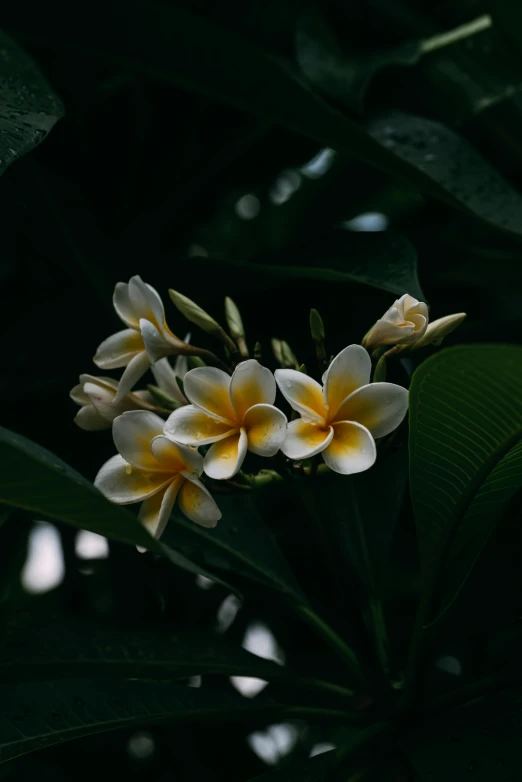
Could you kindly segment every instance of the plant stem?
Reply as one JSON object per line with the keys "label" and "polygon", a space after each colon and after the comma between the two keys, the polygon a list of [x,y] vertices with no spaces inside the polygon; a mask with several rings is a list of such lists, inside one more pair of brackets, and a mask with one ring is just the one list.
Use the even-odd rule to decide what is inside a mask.
{"label": "plant stem", "polygon": [[294,604],[293,606],[297,613],[318,633],[343,660],[347,665],[351,673],[360,681],[361,677],[361,673],[357,657],[349,645],[325,622],[310,608],[303,604]]}
{"label": "plant stem", "polygon": [[492,26],[492,21],[490,15],[483,15],[470,22],[453,29],[449,31],[424,40],[421,44],[420,48],[422,53],[428,53],[452,44],[488,29]]}

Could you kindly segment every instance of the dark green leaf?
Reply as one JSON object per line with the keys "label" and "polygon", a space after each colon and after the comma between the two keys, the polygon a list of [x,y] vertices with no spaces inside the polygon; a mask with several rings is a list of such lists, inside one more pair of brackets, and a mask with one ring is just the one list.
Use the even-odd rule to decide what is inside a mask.
{"label": "dark green leaf", "polygon": [[80,528],[89,530],[115,540],[143,547],[167,557],[176,565],[194,574],[203,574],[215,579],[215,575],[207,572],[161,542],[154,540],[131,513],[123,508],[110,503],[82,476],[50,452],[27,439],[6,429],[0,427],[0,462],[3,466],[0,476],[0,502],[10,506],[21,508],[49,518],[59,520]]}
{"label": "dark green leaf", "polygon": [[455,537],[444,573],[445,590],[441,606],[441,613],[448,609],[460,592],[480,554],[498,524],[502,520],[511,501],[522,487],[522,443],[518,442],[495,467],[484,482],[473,499],[456,532]]}
{"label": "dark green leaf", "polygon": [[[255,278],[259,276],[259,285],[265,285],[277,278],[322,280],[332,282],[361,283],[399,295],[406,291],[420,299],[424,298],[417,275],[417,261],[415,249],[406,237],[394,231],[386,231],[371,233],[337,230],[324,239],[318,246],[297,248],[295,252],[296,264],[287,265],[292,258],[282,254],[267,257],[267,263],[233,261],[229,259],[219,259],[219,270],[241,268],[248,272],[248,284],[253,288]],[[211,272],[217,261],[199,258],[191,261]]]}
{"label": "dark green leaf", "polygon": [[31,58],[27,55],[4,33],[0,31],[0,176],[7,167],[18,158],[30,151],[43,141],[54,125],[63,115],[63,105],[44,78]]}
{"label": "dark green leaf", "polygon": [[250,782],[323,782],[329,770],[333,768],[336,762],[336,751],[329,751],[315,757],[298,761],[284,766],[280,768],[257,777]]}
{"label": "dark green leaf", "polygon": [[402,743],[418,775],[420,782],[467,782],[471,779],[478,782],[512,782],[518,778],[522,770],[520,751],[520,727],[522,720],[522,688],[501,690],[473,700],[467,704],[430,720],[403,738]]}
{"label": "dark green leaf", "polygon": [[309,5],[298,20],[296,35],[296,58],[302,72],[312,85],[329,97],[353,111],[362,111],[365,93],[372,79],[381,69],[393,65],[410,65],[416,63],[422,54],[421,43],[417,41],[407,41],[396,46],[374,51],[357,51],[354,40],[343,47],[334,30],[317,5]]}
{"label": "dark green leaf", "polygon": [[138,727],[145,724],[216,720],[236,721],[278,719],[315,715],[328,719],[342,719],[344,713],[332,710],[282,706],[274,703],[252,701],[213,690],[197,689],[174,684],[85,680],[70,680],[3,684],[0,708],[0,762],[59,743],[95,733],[122,728]]}
{"label": "dark green leaf", "polygon": [[[519,450],[514,451],[502,468],[498,463],[522,437],[522,348],[499,345],[448,348],[424,362],[414,374],[410,394],[410,471],[411,493],[416,519],[421,561],[421,574],[427,592],[433,589],[438,574],[447,560],[467,546],[474,535],[473,526],[485,498],[498,479],[507,482],[496,500],[507,501],[513,490],[510,468],[517,463]],[[461,579],[466,576],[476,554],[496,521],[495,513],[482,520],[484,527],[479,530],[468,559],[462,559]],[[483,487],[473,506],[474,497],[495,467],[498,471]],[[466,527],[460,532],[463,518],[468,512]]]}
{"label": "dark green leaf", "polygon": [[210,531],[192,523],[179,515],[175,515],[165,534],[165,538],[170,546],[192,561],[200,563],[213,572],[223,573],[226,578],[232,578],[231,574],[235,574],[286,594],[289,598],[300,603],[306,602],[304,597],[279,549],[257,510],[254,500],[250,494],[220,495],[218,500],[223,516],[216,528]]}
{"label": "dark green leaf", "polygon": [[47,43],[85,52],[117,63],[122,67],[150,75],[219,100],[295,131],[408,182],[424,192],[471,213],[490,224],[520,236],[522,232],[519,216],[522,200],[516,192],[468,143],[442,124],[399,113],[374,120],[366,129],[349,119],[315,94],[285,65],[235,33],[177,7],[139,2],[130,5],[114,0],[109,10],[104,6],[104,24],[100,26],[97,14],[86,13],[82,25],[76,25],[77,7],[69,25],[61,18],[68,37],[62,39],[57,28],[49,27],[42,7],[43,19],[36,13],[20,20],[14,8],[14,25],[31,38],[39,38],[44,30]]}

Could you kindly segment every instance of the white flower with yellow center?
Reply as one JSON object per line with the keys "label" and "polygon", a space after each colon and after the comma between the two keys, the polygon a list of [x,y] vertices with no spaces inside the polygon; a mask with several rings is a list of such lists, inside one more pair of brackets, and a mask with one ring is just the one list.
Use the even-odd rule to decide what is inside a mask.
{"label": "white flower with yellow center", "polygon": [[287,435],[281,449],[286,456],[294,460],[302,460],[321,453],[325,462],[333,471],[343,474],[350,474],[364,471],[372,466],[376,458],[375,438],[383,437],[395,429],[406,415],[408,404],[408,393],[405,388],[391,383],[370,383],[371,361],[368,352],[359,345],[351,345],[336,356],[323,376],[323,386],[302,372],[290,369],[278,369],[275,373],[277,383],[281,391],[294,410],[301,414],[301,418],[288,423]]}
{"label": "white flower with yellow center", "polygon": [[410,344],[415,342],[423,336],[428,326],[429,317],[427,305],[408,294],[404,294],[401,298],[395,301],[382,318],[378,320],[363,340],[363,346],[369,349],[385,344]]}
{"label": "white flower with yellow center", "polygon": [[119,454],[108,460],[102,467],[96,477],[94,484],[108,499],[117,504],[128,504],[143,502],[138,519],[155,538],[159,538],[164,531],[176,499],[183,514],[193,521],[205,527],[214,527],[222,514],[207,489],[199,480],[203,470],[203,458],[196,450],[176,443],[163,434],[164,420],[149,411],[133,411],[124,413],[115,419],[113,425],[113,438]]}
{"label": "white flower with yellow center", "polygon": [[229,479],[239,471],[248,450],[260,456],[272,456],[277,453],[285,437],[287,420],[283,413],[273,406],[276,395],[276,384],[272,373],[253,359],[239,363],[231,377],[221,370],[213,367],[194,368],[185,375],[184,392],[192,404],[175,410],[169,417],[165,425],[165,433],[178,442],[194,446],[213,444],[204,457],[204,467],[206,474],[215,479]]}
{"label": "white flower with yellow center", "polygon": [[110,428],[114,419],[126,411],[144,409],[150,410],[155,409],[148,391],[140,391],[130,392],[118,402],[114,402],[118,391],[118,381],[108,377],[98,377],[83,373],[80,377],[80,383],[71,390],[70,396],[74,402],[81,406],[74,420],[77,425],[84,430],[94,431]]}
{"label": "white flower with yellow center", "polygon": [[113,334],[99,345],[93,360],[98,367],[105,369],[126,367],[120,380],[115,402],[121,401],[154,362],[165,356],[173,354],[186,354],[194,352],[192,348],[172,333],[166,324],[163,304],[159,295],[154,288],[144,282],[137,274],[127,283],[116,283],[113,299],[114,307],[118,315],[128,328]]}

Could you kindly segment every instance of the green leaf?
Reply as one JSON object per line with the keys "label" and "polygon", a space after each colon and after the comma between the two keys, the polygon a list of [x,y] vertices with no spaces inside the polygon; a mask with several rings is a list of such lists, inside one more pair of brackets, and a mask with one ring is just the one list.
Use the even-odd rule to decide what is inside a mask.
{"label": "green leaf", "polygon": [[350,110],[362,112],[365,93],[375,75],[381,70],[392,65],[411,65],[417,62],[422,54],[421,41],[408,41],[386,49],[367,51],[357,51],[357,42],[353,40],[343,44],[324,14],[324,10],[316,5],[310,5],[304,10],[297,23],[295,42],[296,58],[302,73],[315,87],[338,103],[345,106]]}
{"label": "green leaf", "polygon": [[[453,558],[453,567],[461,561],[460,579],[465,578],[476,556],[496,521],[496,513],[481,515],[488,508],[483,504],[492,489],[501,492],[496,498],[505,503],[516,489],[510,470],[517,465],[520,454],[518,447],[508,454],[522,439],[522,348],[502,345],[480,345],[446,349],[424,362],[414,374],[410,392],[410,474],[411,494],[416,520],[421,562],[421,576],[429,598],[445,565]],[[469,555],[461,560],[455,557],[465,549]],[[436,618],[433,607],[428,619]]]}
{"label": "green leaf", "polygon": [[154,540],[132,514],[125,509],[109,502],[82,476],[53,454],[22,436],[0,427],[0,462],[3,466],[0,476],[0,502],[13,507],[17,507],[97,533],[118,541],[143,547],[167,557],[176,565],[194,574],[202,574],[219,581],[215,574],[207,572],[160,541]]}
{"label": "green leaf", "polygon": [[[159,3],[136,2],[131,5],[114,0],[104,10],[104,24],[100,26],[97,14],[86,14],[81,25],[77,25],[74,10],[62,9],[61,28],[51,25],[43,8],[21,18],[18,8],[12,7],[9,15],[15,29],[33,39],[44,39],[47,44],[68,48],[117,63],[123,68],[145,74],[218,100],[304,135],[412,184],[421,191],[472,214],[491,225],[521,237],[522,229],[519,217],[522,206],[522,198],[463,138],[439,123],[403,114],[386,115],[362,127],[331,106],[308,88],[292,70],[291,65],[279,61],[247,39],[202,17],[177,7]],[[61,37],[60,29],[67,30],[67,37]]]}
{"label": "green leaf", "polygon": [[2,635],[0,651],[0,681],[45,680],[67,678],[128,678],[146,680],[176,680],[209,673],[255,677],[273,681],[291,680],[292,676],[285,668],[269,660],[263,659],[209,632],[186,631],[179,633],[160,631],[153,628],[135,631],[128,627],[89,620],[78,621],[66,616],[41,619],[31,613],[10,621]]}
{"label": "green leaf", "polygon": [[302,604],[307,601],[268,529],[264,523],[256,506],[251,492],[243,494],[218,496],[218,503],[223,515],[216,528],[209,530],[194,524],[183,517],[175,514],[165,534],[165,539],[170,546],[192,561],[200,563],[213,572],[221,573],[228,578],[233,573],[286,595],[291,600]]}
{"label": "green leaf", "polygon": [[95,733],[161,723],[219,720],[237,721],[316,717],[323,719],[343,720],[344,712],[335,710],[285,706],[271,702],[251,701],[219,691],[193,688],[160,682],[125,682],[69,679],[60,681],[30,682],[3,685],[0,709],[0,762],[59,743]]}
{"label": "green leaf", "polygon": [[522,718],[522,687],[493,692],[429,720],[403,737],[401,742],[421,782],[466,782],[471,779],[477,782],[512,782],[517,779],[522,771],[520,752],[520,726]]}
{"label": "green leaf", "polygon": [[337,752],[333,751],[328,751],[312,758],[304,759],[283,766],[283,767],[256,777],[250,781],[252,782],[324,782],[326,775],[335,765]]}
{"label": "green leaf", "polygon": [[512,500],[522,488],[522,442],[518,442],[495,467],[475,495],[456,532],[455,537],[443,576],[445,586],[439,617],[452,606],[453,602],[459,594],[481,553],[497,526],[503,519]]}
{"label": "green leaf", "polygon": [[4,32],[0,31],[0,175],[18,158],[30,151],[43,141],[54,125],[63,116],[64,110],[63,105],[40,72],[33,60],[8,37]]}
{"label": "green leaf", "polygon": [[322,239],[319,245],[297,247],[294,254],[297,264],[288,265],[291,258],[284,254],[268,256],[266,262],[237,261],[221,258],[217,261],[211,259],[191,258],[191,263],[216,274],[216,262],[221,275],[225,269],[244,269],[248,274],[248,285],[254,287],[258,277],[258,285],[269,285],[271,279],[286,278],[321,280],[332,282],[359,283],[400,295],[406,291],[420,299],[425,299],[417,275],[417,259],[415,249],[406,237],[393,230],[371,233],[337,230]]}

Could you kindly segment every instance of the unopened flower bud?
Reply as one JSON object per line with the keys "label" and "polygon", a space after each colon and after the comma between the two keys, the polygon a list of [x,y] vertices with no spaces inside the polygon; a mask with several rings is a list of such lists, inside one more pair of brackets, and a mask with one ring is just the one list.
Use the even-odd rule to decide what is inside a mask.
{"label": "unopened flower bud", "polygon": [[365,336],[362,343],[365,348],[370,350],[380,345],[411,345],[422,337],[426,331],[429,318],[427,304],[419,301],[408,294],[404,294],[400,299],[396,300],[384,315],[375,324]]}
{"label": "unopened flower bud", "polygon": [[299,363],[295,355],[289,345],[286,341],[282,340],[281,345],[282,367],[287,368],[293,368],[295,369],[299,367]]}
{"label": "unopened flower bud", "polygon": [[312,338],[316,343],[324,341],[325,336],[324,325],[321,317],[319,313],[316,309],[312,308],[310,311],[310,326]]}
{"label": "unopened flower bud", "polygon": [[456,313],[438,319],[430,323],[422,338],[420,339],[411,346],[410,350],[414,350],[431,345],[440,345],[446,336],[458,327],[467,317],[467,313]]}
{"label": "unopened flower bud", "polygon": [[207,313],[198,305],[187,297],[176,291],[169,289],[169,294],[172,301],[179,311],[191,322],[202,328],[205,332],[216,335],[222,331],[222,327]]}
{"label": "unopened flower bud", "polygon": [[240,312],[237,306],[230,297],[225,297],[225,314],[229,331],[232,337],[237,340],[245,337],[244,327]]}
{"label": "unopened flower bud", "polygon": [[199,356],[189,356],[187,360],[188,365],[189,369],[193,369],[198,367],[202,367],[206,366],[206,364],[203,359]]}

